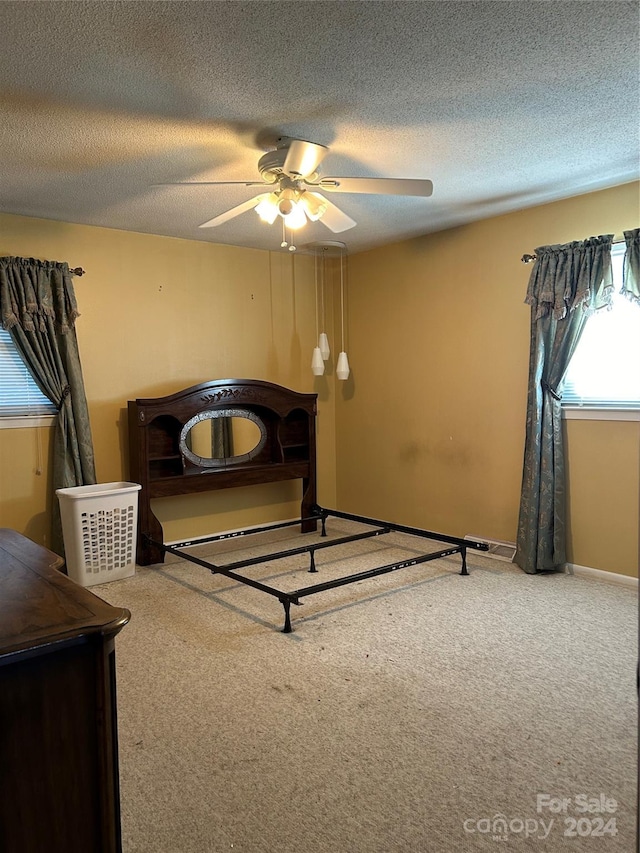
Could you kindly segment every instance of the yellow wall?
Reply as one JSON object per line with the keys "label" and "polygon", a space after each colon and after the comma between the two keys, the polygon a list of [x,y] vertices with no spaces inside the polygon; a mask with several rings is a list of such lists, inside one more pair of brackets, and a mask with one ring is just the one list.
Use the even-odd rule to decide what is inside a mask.
{"label": "yellow wall", "polygon": [[48,485],[51,477],[51,457],[53,430],[49,428],[31,429],[0,429],[0,527],[13,528],[35,541],[45,545],[49,544],[50,536],[52,496]]}
{"label": "yellow wall", "polygon": [[[129,398],[161,396],[204,381],[222,378],[259,378],[299,390],[319,392],[318,439],[319,500],[329,506],[335,505],[335,397],[330,376],[315,380],[309,367],[315,335],[313,264],[309,257],[217,245],[0,214],[0,255],[16,255],[68,262],[86,269],[86,275],[73,279],[81,315],[76,326],[90,411],[98,482],[120,481],[128,476],[126,405]],[[299,481],[261,487],[158,500],[154,505],[168,541],[298,515],[301,489]],[[51,429],[0,429],[0,525],[16,528],[46,545],[49,513],[45,485]],[[45,474],[37,475],[38,452],[42,455]]]}
{"label": "yellow wall", "polygon": [[[472,534],[515,542],[523,456],[530,313],[523,301],[531,268],[520,261],[521,255],[543,246],[639,226],[638,184],[634,183],[490,219],[355,255],[349,259],[349,353],[352,375],[345,385],[338,385],[337,434],[338,502],[342,509],[456,535]],[[567,421],[569,522],[568,559],[573,563],[635,576],[638,568],[639,422]]]}
{"label": "yellow wall", "polygon": [[640,422],[566,421],[568,494],[568,536],[570,561],[578,565],[602,568],[634,576],[638,575],[640,438]]}

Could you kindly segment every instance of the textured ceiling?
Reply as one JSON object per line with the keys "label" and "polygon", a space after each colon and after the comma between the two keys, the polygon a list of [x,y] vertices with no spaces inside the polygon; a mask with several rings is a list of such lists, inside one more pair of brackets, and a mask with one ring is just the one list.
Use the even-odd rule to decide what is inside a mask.
{"label": "textured ceiling", "polygon": [[252,210],[215,229],[199,229],[197,225],[248,199],[260,189],[248,187],[155,187],[160,182],[199,180],[258,180],[257,160],[279,133],[330,146],[323,175],[431,178],[435,187],[431,199],[334,194],[330,198],[359,224],[337,236],[318,223],[306,226],[297,243],[341,239],[351,252],[536,204],[639,178],[639,27],[637,2],[348,2],[204,2],[0,2],[0,210],[5,212],[242,246],[279,249],[280,228],[264,225]]}

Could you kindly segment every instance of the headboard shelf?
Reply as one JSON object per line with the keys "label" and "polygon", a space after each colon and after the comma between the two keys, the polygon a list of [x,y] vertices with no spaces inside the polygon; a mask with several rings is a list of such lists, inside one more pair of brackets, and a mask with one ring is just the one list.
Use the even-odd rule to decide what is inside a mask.
{"label": "headboard shelf", "polygon": [[164,542],[162,527],[151,509],[150,500],[156,498],[296,479],[304,481],[301,514],[303,531],[315,530],[317,522],[311,518],[316,501],[315,421],[318,395],[301,393],[261,380],[227,379],[202,383],[164,397],[132,400],[128,402],[130,479],[140,484],[137,562],[142,565],[163,561],[164,552],[150,541]]}
{"label": "headboard shelf", "polygon": [[217,489],[303,478],[308,470],[308,464],[292,462],[264,465],[244,465],[236,469],[222,469],[204,472],[194,469],[186,471],[181,475],[149,478],[149,493],[152,498],[209,491]]}

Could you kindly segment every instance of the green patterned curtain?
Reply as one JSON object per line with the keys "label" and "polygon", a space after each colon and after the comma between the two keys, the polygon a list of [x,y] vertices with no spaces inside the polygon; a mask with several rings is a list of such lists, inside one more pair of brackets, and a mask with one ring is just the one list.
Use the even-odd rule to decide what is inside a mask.
{"label": "green patterned curtain", "polygon": [[563,245],[546,246],[535,249],[536,260],[530,279],[525,302],[531,306],[531,337],[524,465],[515,562],[528,573],[560,569],[566,561],[565,508],[565,472],[561,417],[561,396],[564,377],[588,316],[611,302],[613,291],[611,267],[611,246],[614,235],[605,235]]}
{"label": "green patterned curtain", "polygon": [[1,257],[0,262],[0,320],[9,333],[38,386],[58,410],[54,444],[52,494],[52,549],[63,556],[64,548],[58,502],[55,489],[96,483],[92,438],[77,341],[74,325],[78,312],[68,264],[15,257]]}
{"label": "green patterned curtain", "polygon": [[624,231],[624,235],[626,246],[623,271],[623,285],[621,293],[640,306],[640,228],[635,230]]}

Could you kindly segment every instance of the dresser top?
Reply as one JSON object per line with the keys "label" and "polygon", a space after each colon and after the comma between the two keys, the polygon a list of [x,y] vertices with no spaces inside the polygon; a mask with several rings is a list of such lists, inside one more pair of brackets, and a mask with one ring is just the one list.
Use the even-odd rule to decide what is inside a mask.
{"label": "dresser top", "polygon": [[7,655],[66,641],[78,641],[92,634],[112,636],[118,633],[130,619],[130,612],[123,608],[113,607],[88,590],[80,586],[58,570],[64,563],[62,558],[11,529],[0,528],[0,664]]}

